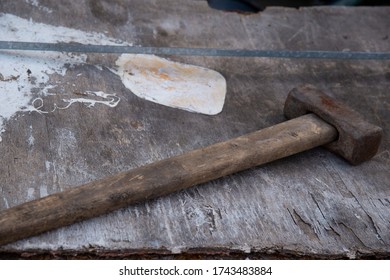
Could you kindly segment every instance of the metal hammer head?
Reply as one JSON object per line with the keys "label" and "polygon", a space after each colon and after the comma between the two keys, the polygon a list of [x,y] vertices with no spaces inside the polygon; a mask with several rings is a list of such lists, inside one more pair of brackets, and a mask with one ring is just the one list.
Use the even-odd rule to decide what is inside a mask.
{"label": "metal hammer head", "polygon": [[305,85],[291,90],[285,103],[284,112],[285,116],[290,119],[295,118],[308,113],[314,113],[322,119],[336,128],[339,134],[338,139],[330,144],[325,145],[326,148],[340,155],[353,165],[359,164],[373,157],[376,153],[379,147],[383,133],[381,128],[365,121],[361,115],[344,104],[339,101],[335,100],[314,87],[310,85]]}

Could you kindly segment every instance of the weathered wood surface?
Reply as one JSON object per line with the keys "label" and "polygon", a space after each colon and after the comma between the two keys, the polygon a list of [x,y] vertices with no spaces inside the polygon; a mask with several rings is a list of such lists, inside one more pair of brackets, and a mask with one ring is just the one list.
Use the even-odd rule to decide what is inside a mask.
{"label": "weathered wood surface", "polygon": [[314,114],[307,114],[282,123],[232,139],[149,164],[76,187],[31,201],[22,204],[0,212],[0,244],[2,245],[16,241],[91,218],[96,217],[133,204],[140,203],[179,191],[254,167],[321,146],[336,140],[338,136],[336,128],[324,121]]}
{"label": "weathered wood surface", "polygon": [[[384,139],[377,156],[360,166],[351,166],[342,159],[320,148],[154,200],[122,209],[106,215],[1,247],[2,252],[46,251],[79,252],[95,251],[164,252],[184,252],[193,250],[259,252],[263,253],[282,252],[323,257],[372,255],[379,254],[390,255],[390,112],[390,63],[385,61],[358,61],[176,57],[171,59],[214,69],[225,76],[228,90],[223,111],[215,116],[207,116],[162,106],[139,98],[132,94],[108,68],[115,68],[116,55],[90,55],[85,63],[68,69],[65,76],[51,75],[50,80],[65,97],[88,90],[115,92],[121,100],[115,108],[96,104],[93,110],[82,104],[75,104],[64,110],[57,110],[49,114],[21,113],[7,122],[0,144],[0,209],[4,209],[97,179],[276,124],[284,120],[282,109],[288,91],[299,84],[311,83],[347,104],[384,129]],[[0,2],[0,11],[44,23],[78,29],[89,32],[104,32],[108,36],[141,45],[191,47],[229,47],[233,48],[390,51],[390,8],[314,8],[294,9],[272,8],[255,15],[242,15],[211,10],[204,1],[157,1],[39,1],[40,5],[33,5],[28,1],[7,1]],[[59,102],[61,96],[47,96],[45,104]]]}

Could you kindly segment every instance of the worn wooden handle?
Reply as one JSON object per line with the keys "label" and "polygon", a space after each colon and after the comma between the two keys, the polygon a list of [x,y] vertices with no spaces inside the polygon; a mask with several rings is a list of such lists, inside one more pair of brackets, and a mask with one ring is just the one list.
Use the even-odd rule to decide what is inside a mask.
{"label": "worn wooden handle", "polygon": [[278,159],[334,141],[337,137],[336,129],[313,114],[309,114],[253,133],[170,158],[82,185],[65,191],[34,200],[0,212],[0,245],[8,243],[103,214],[131,204],[162,196],[179,190]]}

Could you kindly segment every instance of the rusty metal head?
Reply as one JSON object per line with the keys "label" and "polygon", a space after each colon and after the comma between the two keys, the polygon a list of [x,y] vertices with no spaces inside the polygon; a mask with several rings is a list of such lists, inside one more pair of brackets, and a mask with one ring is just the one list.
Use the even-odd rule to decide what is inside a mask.
{"label": "rusty metal head", "polygon": [[314,113],[328,123],[332,125],[337,129],[339,136],[337,140],[329,144],[325,145],[326,148],[340,155],[352,164],[356,165],[370,159],[376,154],[380,144],[383,132],[381,128],[369,123],[358,113],[339,101],[335,100],[314,87],[310,85],[305,85],[291,90],[285,103],[284,112],[285,116],[290,119],[295,118],[308,113]]}

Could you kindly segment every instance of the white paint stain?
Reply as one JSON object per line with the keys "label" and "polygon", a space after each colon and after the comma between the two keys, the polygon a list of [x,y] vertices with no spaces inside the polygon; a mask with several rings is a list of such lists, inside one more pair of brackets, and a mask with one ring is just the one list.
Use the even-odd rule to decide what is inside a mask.
{"label": "white paint stain", "polygon": [[6,209],[10,208],[9,207],[9,205],[8,201],[4,195],[3,197],[3,201],[5,205]]}
{"label": "white paint stain", "polygon": [[[89,108],[93,107],[97,104],[101,104],[105,105],[109,107],[116,107],[121,99],[114,94],[108,94],[101,91],[85,91],[83,94],[87,97],[79,98],[65,98],[61,100],[66,103],[68,103],[64,106],[59,106],[56,104],[52,105],[53,109],[49,111],[40,110],[44,104],[44,100],[41,98],[35,98],[31,103],[32,106],[28,106],[27,110],[24,109],[20,111],[27,111],[32,112],[34,111],[43,114],[52,113],[57,110],[61,110],[68,109],[72,104],[77,103],[83,103]],[[100,97],[102,99],[92,99],[96,97]]]}
{"label": "white paint stain", "polygon": [[212,115],[220,113],[223,107],[226,93],[226,82],[223,76],[219,73],[210,69],[175,62],[152,55],[132,54],[124,54],[119,57],[116,63],[118,67],[117,73],[121,78],[125,86],[138,96],[147,100],[160,104],[189,111]]}
{"label": "white paint stain", "polygon": [[27,141],[29,146],[30,146],[30,147],[34,145],[35,141],[35,139],[33,135],[33,130],[32,125],[30,125],[29,130],[29,136]]}
{"label": "white paint stain", "polygon": [[57,129],[57,133],[59,141],[58,145],[57,152],[61,159],[65,158],[68,155],[72,154],[72,153],[78,145],[76,137],[72,130],[66,129]]}
{"label": "white paint stain", "polygon": [[107,94],[101,91],[87,91],[84,93],[88,96],[93,95],[99,97],[100,97],[104,100],[97,100],[85,98],[81,98],[63,99],[63,101],[69,103],[63,108],[59,108],[61,109],[65,109],[69,107],[74,103],[82,103],[87,104],[88,108],[96,106],[94,105],[97,104],[103,104],[110,107],[116,107],[118,104],[120,100],[121,99],[114,94]]}
{"label": "white paint stain", "polygon": [[45,163],[46,172],[50,172],[52,163],[51,162],[46,160]]}
{"label": "white paint stain", "polygon": [[[226,91],[226,82],[223,76],[216,71],[196,66],[183,64],[150,55],[139,55],[123,54],[117,61],[118,70],[114,72],[121,77],[125,86],[138,96],[147,100],[164,105],[189,111],[212,115],[218,114],[223,109]],[[85,63],[88,55],[53,52],[31,51],[2,51],[0,53],[0,59],[2,66],[0,70],[0,143],[3,139],[1,136],[5,130],[5,123],[19,112],[27,112],[50,113],[58,109],[66,109],[76,103],[81,103],[91,108],[98,104],[111,107],[117,106],[120,100],[115,93],[105,93],[101,91],[85,91],[84,96],[77,98],[63,98],[65,105],[60,107],[55,104],[46,107],[55,108],[48,111],[43,111],[45,96],[61,93],[53,93],[56,85],[50,84],[50,78],[51,74],[66,75],[67,67],[64,65],[75,65]],[[9,14],[0,13],[0,20],[1,40],[43,42],[76,42],[84,44],[130,45],[119,40],[107,37],[103,34],[94,32],[88,33],[80,30],[34,22]],[[41,7],[39,0],[27,0],[28,3],[35,7]],[[29,145],[33,145],[35,140],[31,135],[27,140]],[[95,66],[99,69],[104,70],[99,66]]]}
{"label": "white paint stain", "polygon": [[47,187],[48,186],[42,185],[39,190],[40,192],[40,196],[41,198],[47,196],[48,196],[48,192]]}
{"label": "white paint stain", "polygon": [[52,13],[53,11],[50,9],[42,5],[41,5],[39,0],[27,0],[25,1],[28,5],[29,4],[34,7],[38,8],[38,9],[48,13]]}
{"label": "white paint stain", "polygon": [[238,250],[248,254],[251,253],[252,249],[251,248],[248,244],[245,243],[241,245],[232,246],[232,249]]}
{"label": "white paint stain", "polygon": [[[44,101],[44,97],[53,93],[48,92],[56,87],[49,83],[50,75],[57,74],[65,76],[67,69],[66,65],[75,65],[85,63],[87,58],[86,54],[74,54],[54,52],[28,51],[0,51],[0,59],[1,63],[0,74],[0,141],[2,140],[1,135],[5,130],[4,126],[6,121],[15,116],[17,112],[30,112],[49,113],[41,110]],[[103,33],[90,33],[79,30],[69,28],[38,23],[9,14],[0,14],[0,20],[1,40],[18,41],[47,42],[76,42],[86,44],[109,44],[113,45],[124,44],[118,40],[106,37]],[[63,99],[68,104],[63,108],[67,108],[75,103],[83,103],[92,108],[95,104],[101,104],[114,107],[118,104],[119,100],[114,94],[110,94],[90,91],[85,98]],[[28,1],[31,5],[39,7],[39,1]],[[62,109],[55,106],[52,106],[56,109]]]}
{"label": "white paint stain", "polygon": [[31,200],[35,198],[34,197],[35,189],[33,188],[28,188],[27,193],[27,200]]}
{"label": "white paint stain", "polygon": [[174,246],[170,248],[169,248],[172,254],[178,254],[183,253],[181,252],[187,248],[183,246]]}

